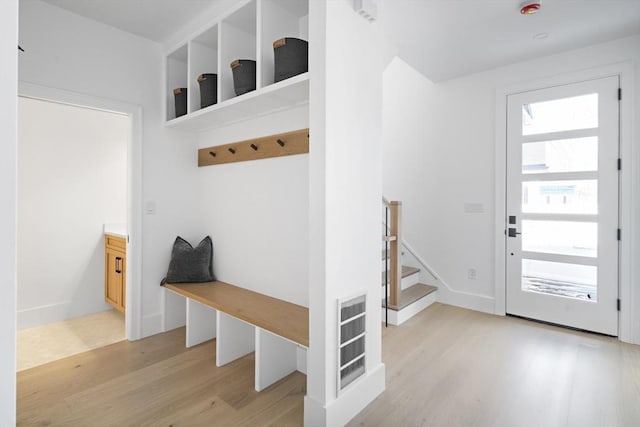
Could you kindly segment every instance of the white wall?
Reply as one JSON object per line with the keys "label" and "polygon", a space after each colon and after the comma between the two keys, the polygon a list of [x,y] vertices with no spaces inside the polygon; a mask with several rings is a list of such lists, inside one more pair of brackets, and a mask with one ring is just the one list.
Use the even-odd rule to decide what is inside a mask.
{"label": "white wall", "polygon": [[2,63],[0,70],[0,140],[2,140],[2,155],[0,157],[0,228],[0,287],[2,294],[0,301],[0,375],[0,425],[13,426],[16,421],[16,358],[15,340],[16,330],[16,221],[17,137],[17,76],[18,4],[17,0],[0,2],[0,56]]}
{"label": "white wall", "polygon": [[127,145],[131,129],[129,117],[119,114],[20,97],[18,131],[18,329],[30,327],[106,310],[111,307],[104,302],[104,250],[103,227],[105,223],[127,223]]}
{"label": "white wall", "polygon": [[[388,200],[400,200],[403,204],[403,237],[435,271],[442,281],[433,283],[441,288],[438,297],[447,302],[447,285],[458,294],[454,303],[486,311],[493,311],[493,204],[494,174],[493,134],[495,105],[492,87],[474,88],[472,82],[459,89],[450,87],[451,82],[435,84],[396,57],[384,72],[383,135],[383,193]],[[463,212],[464,202],[483,203],[485,213],[470,214]],[[473,281],[467,279],[467,268],[476,268],[478,279]],[[482,134],[484,141],[478,141]],[[479,91],[483,96],[475,96]]]}
{"label": "white wall", "polygon": [[[310,268],[309,276],[310,344],[308,355],[307,392],[305,399],[305,425],[344,425],[384,389],[384,366],[381,360],[380,282],[381,158],[382,75],[385,49],[375,25],[370,24],[354,12],[349,1],[318,2],[312,1],[310,5],[311,136],[310,171]],[[338,395],[336,388],[337,378],[337,300],[363,293],[367,295],[366,375]]]}
{"label": "white wall", "polygon": [[[384,113],[383,183],[385,195],[390,199],[402,200],[404,204],[404,237],[434,269],[450,289],[442,284],[438,296],[444,301],[490,312],[494,311],[495,283],[496,273],[494,263],[494,242],[501,230],[495,230],[494,218],[496,151],[496,92],[514,85],[624,61],[632,61],[635,65],[635,77],[624,96],[633,105],[632,116],[625,120],[632,133],[631,140],[637,142],[637,130],[640,96],[640,37],[636,36],[604,44],[520,63],[434,85],[401,61],[397,61],[385,72],[384,99]],[[625,164],[635,169],[631,180],[633,200],[622,201],[627,216],[635,218],[627,235],[634,241],[631,253],[631,265],[637,265],[639,242],[638,206],[640,197],[638,185],[639,151],[635,147]],[[484,213],[463,213],[464,202],[482,203]],[[640,310],[635,311],[635,342],[640,342]],[[467,279],[467,268],[477,269],[477,280]],[[640,291],[630,297],[640,308]],[[639,273],[636,266],[631,282],[636,284]]]}
{"label": "white wall", "polygon": [[[308,281],[309,209],[308,164],[309,154],[298,155],[204,167],[198,169],[199,193],[199,210],[203,220],[202,236],[195,236],[194,244],[207,234],[212,236],[214,247],[214,269],[217,279],[308,307]],[[301,107],[296,109],[266,116],[202,133],[197,144],[202,148],[301,129],[309,127],[309,107]]]}
{"label": "white wall", "polygon": [[164,128],[162,112],[163,98],[163,54],[161,46],[150,41],[76,15],[36,0],[20,3],[20,41],[26,51],[20,58],[20,81],[138,105],[143,107],[142,178],[142,200],[133,200],[138,204],[155,201],[157,213],[143,216],[141,235],[131,235],[131,241],[142,245],[142,334],[146,336],[162,330],[162,291],[158,284],[166,272],[172,243],[176,235],[195,236],[201,234],[197,210],[197,191],[191,191],[195,188],[197,173],[197,152],[194,138],[186,133]]}

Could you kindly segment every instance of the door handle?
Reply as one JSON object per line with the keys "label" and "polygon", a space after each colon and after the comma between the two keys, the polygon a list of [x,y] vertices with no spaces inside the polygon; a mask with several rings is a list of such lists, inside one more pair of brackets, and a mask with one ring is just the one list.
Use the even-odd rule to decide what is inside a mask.
{"label": "door handle", "polygon": [[516,236],[521,234],[521,232],[517,232],[516,229],[517,228],[508,228],[508,237],[516,237]]}
{"label": "door handle", "polygon": [[120,257],[116,257],[115,272],[119,274],[122,273],[121,267],[120,266],[120,262],[121,264],[122,258]]}

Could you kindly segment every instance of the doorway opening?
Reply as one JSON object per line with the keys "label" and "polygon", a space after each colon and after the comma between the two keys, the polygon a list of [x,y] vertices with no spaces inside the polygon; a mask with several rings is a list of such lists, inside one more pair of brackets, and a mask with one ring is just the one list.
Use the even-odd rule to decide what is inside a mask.
{"label": "doorway opening", "polygon": [[[18,370],[95,348],[125,339],[135,340],[140,338],[140,273],[139,264],[141,129],[141,109],[137,106],[29,84],[21,84],[19,93],[18,174]],[[127,265],[119,264],[124,284],[121,297],[128,304],[120,307],[121,313],[113,309],[106,297],[106,232],[121,238],[127,255]],[[30,345],[29,340],[36,346],[26,352],[31,360],[20,360],[21,347]],[[47,349],[47,342],[55,344]]]}

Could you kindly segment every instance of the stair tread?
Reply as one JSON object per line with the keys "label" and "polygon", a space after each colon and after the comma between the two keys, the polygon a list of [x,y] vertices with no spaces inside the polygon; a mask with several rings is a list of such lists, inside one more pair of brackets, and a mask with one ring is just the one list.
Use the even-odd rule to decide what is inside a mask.
{"label": "stair tread", "polygon": [[[419,283],[407,288],[402,290],[400,296],[400,304],[396,306],[389,305],[389,309],[397,311],[401,310],[409,305],[434,292],[437,291],[437,287],[427,284]],[[384,299],[382,299],[382,305],[384,308]]]}
{"label": "stair tread", "polygon": [[[418,268],[403,265],[402,268],[402,278],[404,278],[416,273],[420,271],[420,269]],[[381,274],[381,279],[382,285],[384,285],[385,275],[385,274],[384,270]]]}

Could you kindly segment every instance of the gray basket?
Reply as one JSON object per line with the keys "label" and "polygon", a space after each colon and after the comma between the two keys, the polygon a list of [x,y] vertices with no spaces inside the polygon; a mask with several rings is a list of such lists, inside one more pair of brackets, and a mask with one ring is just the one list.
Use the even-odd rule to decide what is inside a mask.
{"label": "gray basket", "polygon": [[274,62],[275,66],[274,75],[274,83],[308,71],[308,42],[297,38],[283,38],[273,42],[274,54]]}
{"label": "gray basket", "polygon": [[234,88],[236,95],[241,95],[256,89],[256,61],[252,60],[240,59],[232,62],[230,65],[233,74]]}
{"label": "gray basket", "polygon": [[175,108],[175,113],[176,118],[185,115],[187,112],[187,88],[177,88],[173,90],[174,94]]}
{"label": "gray basket", "polygon": [[217,74],[201,74],[197,79],[199,84],[200,90],[200,96],[201,102],[199,107],[204,108],[217,103]]}

